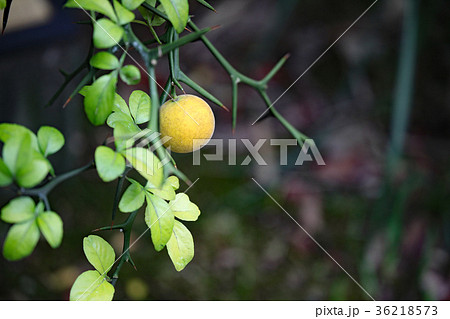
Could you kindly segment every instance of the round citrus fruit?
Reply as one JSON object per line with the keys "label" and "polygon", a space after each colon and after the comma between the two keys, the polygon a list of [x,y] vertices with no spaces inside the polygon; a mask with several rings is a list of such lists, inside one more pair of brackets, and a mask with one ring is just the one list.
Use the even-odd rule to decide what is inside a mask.
{"label": "round citrus fruit", "polygon": [[209,105],[202,99],[194,95],[186,94],[177,96],[174,100],[170,100],[163,104],[160,109],[160,126],[161,138],[170,137],[164,144],[166,147],[170,147],[171,151],[179,153],[187,153],[195,151],[207,144],[213,134],[215,127],[215,120],[214,115]]}

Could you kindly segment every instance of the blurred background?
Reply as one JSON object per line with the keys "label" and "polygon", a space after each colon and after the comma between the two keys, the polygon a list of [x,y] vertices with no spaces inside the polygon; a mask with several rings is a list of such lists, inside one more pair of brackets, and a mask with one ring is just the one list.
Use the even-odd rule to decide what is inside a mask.
{"label": "blurred background", "polygon": [[[274,106],[298,129],[314,139],[327,165],[306,162],[301,166],[294,165],[301,148],[288,147],[288,165],[279,165],[279,147],[265,144],[260,151],[269,165],[228,166],[227,161],[208,162],[203,159],[200,166],[192,165],[192,155],[175,155],[178,167],[193,180],[200,179],[188,193],[203,213],[197,222],[187,224],[195,239],[195,257],[183,272],[176,272],[165,250],[160,253],[154,251],[149,232],[130,250],[138,271],[127,264],[122,269],[116,288],[116,300],[369,300],[368,296],[251,180],[257,180],[376,300],[448,300],[450,295],[450,38],[450,7],[447,0],[422,1],[416,13],[410,9],[416,0],[393,0],[377,2]],[[91,27],[75,22],[87,19],[80,10],[61,9],[63,1],[37,0],[13,1],[6,32],[0,38],[0,121],[23,124],[36,132],[41,125],[52,125],[61,130],[67,139],[63,150],[51,157],[57,175],[92,161],[94,148],[113,133],[108,127],[92,127],[85,116],[81,97],[77,96],[63,109],[63,104],[83,76],[78,76],[49,107],[43,108],[65,80],[57,69],[71,72],[85,59],[90,43]],[[191,1],[190,11],[199,27],[221,25],[207,36],[236,68],[251,77],[260,78],[286,53],[291,53],[287,63],[270,83],[269,95],[274,101],[370,5],[373,1],[255,0],[211,1],[218,13],[214,13]],[[68,300],[71,284],[81,272],[91,268],[82,252],[82,238],[98,227],[110,225],[115,182],[104,184],[94,171],[89,171],[60,185],[50,196],[51,206],[64,220],[64,239],[60,248],[54,250],[42,239],[32,255],[18,262],[9,262],[0,257],[0,300]],[[234,136],[231,130],[231,114],[213,105],[217,123],[215,138],[231,139],[292,138],[276,119],[269,117],[255,125],[251,125],[265,109],[263,102],[251,88],[240,86],[238,120]],[[182,48],[180,61],[184,72],[215,95],[231,107],[230,79],[200,41]],[[133,89],[148,90],[148,80],[144,75],[141,84],[131,87],[119,83],[119,92],[126,100]],[[118,232],[99,233],[112,244],[118,254],[121,250],[122,234]],[[166,64],[160,63],[157,72],[158,81],[163,84],[168,74]],[[5,205],[15,194],[3,188],[0,192],[0,206]],[[135,224],[135,239],[146,229],[142,213]],[[238,165],[248,154],[242,143],[238,143]],[[0,242],[4,241],[9,225],[0,221]],[[402,31],[412,40],[417,34],[417,47],[402,39]],[[148,36],[144,26],[134,25],[135,32]],[[214,154],[214,147],[206,146],[201,153]],[[413,89],[409,94],[408,79],[412,79]],[[119,214],[116,223],[126,218]]]}

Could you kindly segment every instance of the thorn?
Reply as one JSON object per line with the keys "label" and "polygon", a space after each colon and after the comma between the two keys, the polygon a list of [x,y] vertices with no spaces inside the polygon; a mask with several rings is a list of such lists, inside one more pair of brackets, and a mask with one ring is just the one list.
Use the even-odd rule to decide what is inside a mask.
{"label": "thorn", "polygon": [[210,31],[213,31],[222,27],[221,25],[218,25],[211,27]]}
{"label": "thorn", "polygon": [[286,53],[283,57],[283,59],[287,60],[291,55],[290,53]]}
{"label": "thorn", "polygon": [[224,105],[219,105],[219,106],[228,112],[230,112],[230,110]]}
{"label": "thorn", "polygon": [[235,127],[233,127],[232,130],[232,134],[234,137],[235,133]]}
{"label": "thorn", "polygon": [[111,222],[111,226],[110,230],[112,230],[114,225],[114,221]]}
{"label": "thorn", "polygon": [[69,97],[64,104],[62,108],[64,109],[71,100],[71,97]]}
{"label": "thorn", "polygon": [[190,33],[192,33],[192,30],[188,29],[190,28],[185,27],[184,29]]}
{"label": "thorn", "polygon": [[137,268],[133,260],[132,259],[130,254],[128,250],[127,255],[127,256],[125,260],[125,261],[132,265],[135,270],[137,271]]}

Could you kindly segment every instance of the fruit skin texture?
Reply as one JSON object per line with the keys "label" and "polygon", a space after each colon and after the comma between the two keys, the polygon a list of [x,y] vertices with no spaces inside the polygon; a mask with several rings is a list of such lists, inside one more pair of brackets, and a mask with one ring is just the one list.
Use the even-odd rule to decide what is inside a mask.
{"label": "fruit skin texture", "polygon": [[163,104],[160,109],[160,126],[161,138],[168,136],[172,138],[163,144],[171,149],[171,151],[179,153],[187,153],[195,151],[207,144],[213,134],[215,127],[215,120],[214,115],[209,105],[202,99],[194,95],[187,94],[176,97],[174,101],[170,100]]}

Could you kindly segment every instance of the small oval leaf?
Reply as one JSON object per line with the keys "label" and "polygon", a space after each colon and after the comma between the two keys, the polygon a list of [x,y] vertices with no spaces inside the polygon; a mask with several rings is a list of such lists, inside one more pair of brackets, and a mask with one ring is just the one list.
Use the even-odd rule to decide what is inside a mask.
{"label": "small oval leaf", "polygon": [[70,294],[70,301],[112,301],[115,291],[114,287],[102,276],[98,272],[94,270],[90,270],[81,274],[75,281],[71,289]]}
{"label": "small oval leaf", "polygon": [[63,236],[63,224],[62,220],[59,215],[54,212],[48,211],[42,213],[37,216],[37,221],[39,228],[49,244],[52,248],[56,248],[60,246]]}
{"label": "small oval leaf", "polygon": [[38,142],[41,153],[46,157],[50,155],[55,153],[61,149],[65,142],[63,134],[57,129],[53,127],[47,126],[42,126],[37,133]]}
{"label": "small oval leaf", "polygon": [[111,47],[118,44],[121,40],[124,33],[124,29],[119,25],[108,19],[102,18],[95,22],[94,23],[93,41],[96,48],[103,49]]}
{"label": "small oval leaf", "polygon": [[84,252],[88,260],[95,269],[103,276],[108,272],[114,263],[115,259],[115,253],[111,245],[102,238],[98,236],[94,235],[89,236],[84,238],[83,242],[83,246]]}
{"label": "small oval leaf", "polygon": [[159,188],[164,180],[163,166],[159,159],[148,149],[143,148],[139,147],[134,148],[130,148],[125,151],[125,155],[127,159],[136,170],[155,188]]}
{"label": "small oval leaf", "polygon": [[116,152],[110,148],[105,146],[98,146],[95,152],[95,162],[98,174],[103,181],[108,182],[113,180],[120,176],[124,172],[125,168],[125,160],[121,154]]}
{"label": "small oval leaf", "polygon": [[12,200],[6,205],[2,208],[1,213],[1,219],[8,223],[20,223],[30,219],[34,218],[35,208],[35,203],[31,197],[23,196]]}
{"label": "small oval leaf", "polygon": [[145,0],[122,0],[123,5],[128,9],[130,10],[134,10],[140,6]]}
{"label": "small oval leaf", "polygon": [[115,21],[116,17],[112,6],[109,0],[94,0],[96,1],[88,0],[68,0],[65,5],[65,7],[75,8],[80,9],[82,8],[86,10],[91,10],[96,11],[105,15],[109,17]]}
{"label": "small oval leaf", "polygon": [[112,70],[117,68],[121,65],[117,57],[110,53],[105,51],[102,51],[97,53],[90,59],[90,65],[98,69],[105,70]]}
{"label": "small oval leaf", "polygon": [[114,99],[115,88],[117,80],[115,72],[102,76],[95,81],[92,85],[87,88],[85,97],[84,102],[85,111],[91,123],[98,126],[103,124],[112,111]]}
{"label": "small oval leaf", "polygon": [[117,15],[117,22],[122,25],[129,23],[134,20],[135,16],[134,13],[129,10],[128,10],[123,6],[121,5],[119,1],[115,0],[114,1],[114,8]]}
{"label": "small oval leaf", "polygon": [[[168,178],[163,184],[161,188],[158,188],[146,187],[147,190],[151,192],[155,195],[166,200],[171,200],[175,199],[175,190],[172,183],[173,179]],[[170,176],[173,177],[175,176]]]}
{"label": "small oval leaf", "polygon": [[189,9],[188,0],[159,0],[164,8],[167,15],[170,21],[177,32],[181,33],[184,29],[188,20],[188,13]]}
{"label": "small oval leaf", "polygon": [[2,158],[0,158],[0,187],[7,186],[12,183],[13,178],[11,172],[4,162]]}
{"label": "small oval leaf", "polygon": [[126,213],[135,211],[139,209],[143,204],[145,199],[145,195],[143,187],[139,185],[132,183],[124,192],[121,199],[119,203],[119,210]]}
{"label": "small oval leaf", "polygon": [[147,207],[145,213],[145,221],[149,229],[150,227],[152,240],[156,251],[162,250],[169,240],[172,235],[172,230],[174,226],[174,217],[169,205],[166,201],[156,196],[147,193]]}
{"label": "small oval leaf", "polygon": [[150,118],[151,100],[147,93],[140,90],[136,90],[131,93],[129,100],[129,107],[132,115],[136,123],[137,124],[141,124],[149,121]]}
{"label": "small oval leaf", "polygon": [[34,218],[32,220],[14,225],[10,228],[5,240],[3,248],[3,254],[5,258],[11,261],[18,260],[30,255],[33,251],[38,242],[40,234],[39,229]]}
{"label": "small oval leaf", "polygon": [[173,229],[173,233],[167,245],[168,254],[172,261],[177,271],[183,270],[189,262],[193,259],[194,255],[194,244],[192,235],[188,229],[179,221],[175,221]]}
{"label": "small oval leaf", "polygon": [[175,199],[170,201],[170,206],[175,216],[176,217],[182,220],[189,221],[196,221],[200,215],[200,211],[197,205],[190,201],[188,196],[184,193],[177,194]]}
{"label": "small oval leaf", "polygon": [[138,85],[141,79],[141,74],[139,70],[136,66],[132,65],[127,65],[123,67],[122,67],[120,71],[120,77],[122,81],[129,85]]}
{"label": "small oval leaf", "polygon": [[46,177],[48,173],[51,168],[49,161],[41,154],[33,150],[29,163],[19,168],[16,173],[16,180],[18,185],[25,188],[31,188],[39,184]]}

